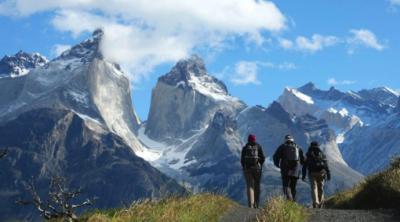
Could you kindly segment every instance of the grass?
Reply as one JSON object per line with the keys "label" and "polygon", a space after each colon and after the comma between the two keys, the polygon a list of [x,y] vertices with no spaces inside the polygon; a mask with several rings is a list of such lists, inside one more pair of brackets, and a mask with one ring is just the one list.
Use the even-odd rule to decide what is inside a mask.
{"label": "grass", "polygon": [[389,168],[380,173],[370,176],[363,182],[351,189],[335,195],[327,200],[325,205],[330,208],[347,209],[378,209],[382,208],[387,209],[400,209],[400,158],[395,158],[392,162]]}
{"label": "grass", "polygon": [[123,222],[125,221],[134,222],[202,222],[200,221],[209,222],[217,221],[225,213],[237,205],[235,202],[222,196],[210,194],[200,194],[186,197],[179,197],[169,198],[158,201],[144,201],[133,205],[127,209],[99,211],[83,217],[82,221],[95,222]]}
{"label": "grass", "polygon": [[288,201],[281,197],[274,197],[269,200],[266,204],[262,211],[262,214],[258,218],[258,222],[302,222],[307,221],[309,215],[306,209],[302,206],[294,202]]}

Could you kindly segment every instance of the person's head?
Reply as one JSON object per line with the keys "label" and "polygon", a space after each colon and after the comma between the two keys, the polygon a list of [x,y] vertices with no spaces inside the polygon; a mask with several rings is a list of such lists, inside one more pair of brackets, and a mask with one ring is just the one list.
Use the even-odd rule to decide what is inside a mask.
{"label": "person's head", "polygon": [[315,147],[319,148],[319,143],[316,141],[312,141],[310,145],[310,147]]}
{"label": "person's head", "polygon": [[251,143],[255,143],[256,141],[256,136],[252,134],[249,134],[248,138],[248,142]]}
{"label": "person's head", "polygon": [[294,138],[290,135],[286,135],[284,139],[285,143],[293,143],[294,142]]}

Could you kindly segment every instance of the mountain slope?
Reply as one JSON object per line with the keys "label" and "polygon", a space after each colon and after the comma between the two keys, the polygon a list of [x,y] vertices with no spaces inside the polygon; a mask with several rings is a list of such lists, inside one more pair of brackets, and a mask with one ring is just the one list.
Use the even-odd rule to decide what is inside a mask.
{"label": "mountain slope", "polygon": [[20,115],[16,119],[0,125],[0,134],[3,138],[0,142],[0,147],[8,147],[9,151],[7,155],[0,163],[2,171],[0,175],[1,182],[0,187],[0,220],[9,220],[13,218],[26,219],[30,218],[36,220],[37,215],[31,207],[22,207],[15,204],[16,200],[20,198],[28,198],[24,185],[31,177],[36,180],[38,192],[42,194],[46,192],[49,179],[53,176],[62,176],[66,178],[70,188],[84,186],[84,193],[79,197],[84,198],[98,198],[94,203],[94,208],[114,208],[141,198],[152,197],[159,197],[173,193],[183,193],[184,191],[176,182],[162,174],[145,161],[137,156],[125,142],[122,138],[108,131],[96,122],[84,120],[80,116],[73,112],[65,110],[43,108],[29,111]]}

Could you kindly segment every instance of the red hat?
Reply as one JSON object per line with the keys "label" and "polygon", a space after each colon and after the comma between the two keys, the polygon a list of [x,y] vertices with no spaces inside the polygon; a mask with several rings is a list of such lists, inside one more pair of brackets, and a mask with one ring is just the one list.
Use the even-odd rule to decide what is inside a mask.
{"label": "red hat", "polygon": [[248,137],[248,142],[256,142],[256,136],[252,134],[251,133]]}

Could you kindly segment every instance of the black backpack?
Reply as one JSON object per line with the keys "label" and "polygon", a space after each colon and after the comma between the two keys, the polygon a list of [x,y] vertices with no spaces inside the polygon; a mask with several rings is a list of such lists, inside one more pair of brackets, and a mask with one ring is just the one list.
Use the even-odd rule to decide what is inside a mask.
{"label": "black backpack", "polygon": [[248,168],[258,167],[259,165],[259,155],[258,150],[259,148],[257,144],[253,145],[247,144],[244,150],[245,154],[244,155],[245,162],[245,166]]}
{"label": "black backpack", "polygon": [[321,171],[326,169],[326,158],[322,151],[318,150],[313,150],[312,152],[311,150],[308,156],[309,160],[308,161],[309,166],[309,170],[313,172],[321,172]]}
{"label": "black backpack", "polygon": [[289,168],[296,168],[300,160],[300,151],[298,146],[294,143],[287,143],[289,144],[285,144],[284,155],[284,157],[283,158]]}

